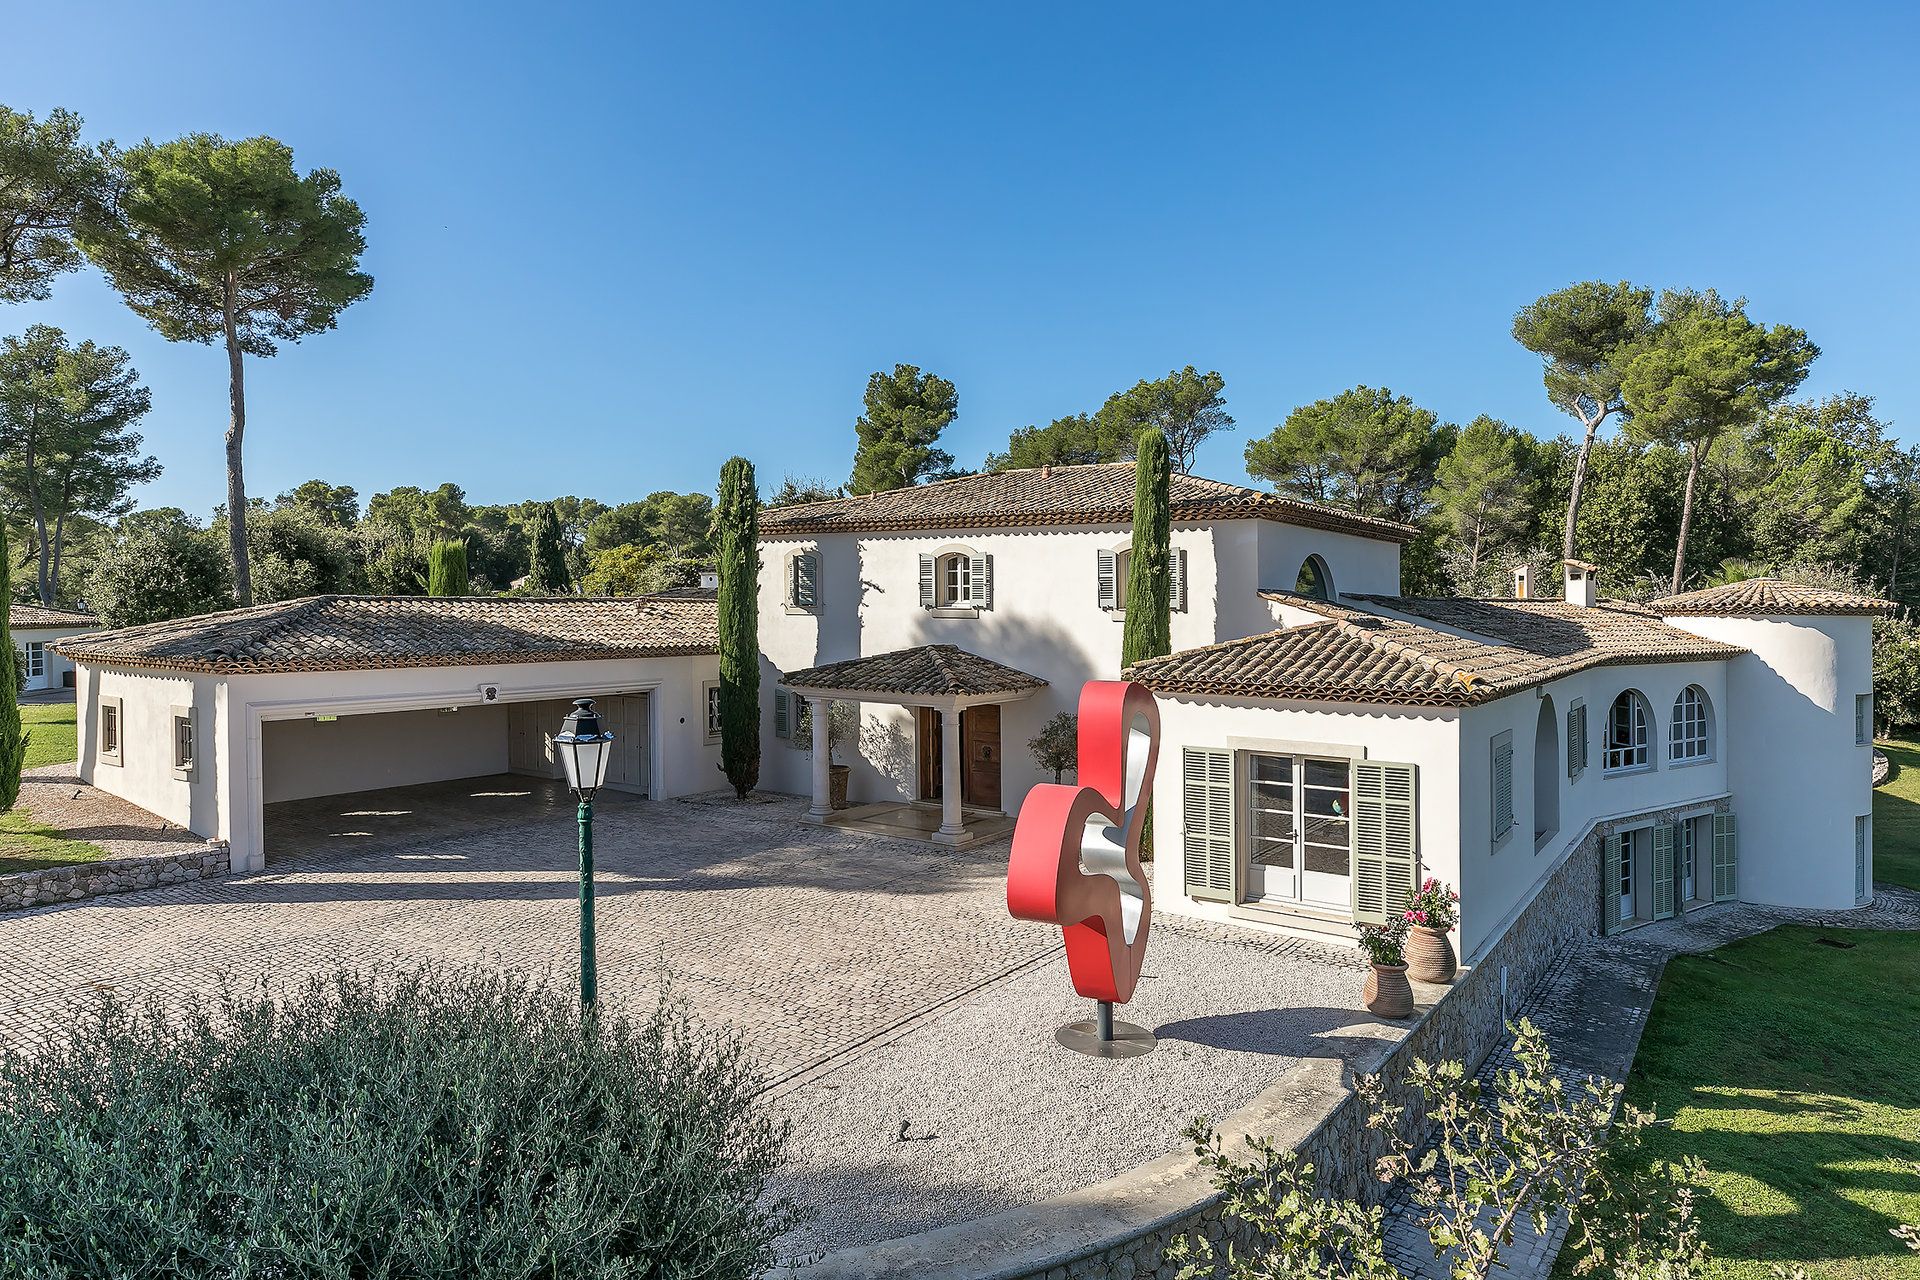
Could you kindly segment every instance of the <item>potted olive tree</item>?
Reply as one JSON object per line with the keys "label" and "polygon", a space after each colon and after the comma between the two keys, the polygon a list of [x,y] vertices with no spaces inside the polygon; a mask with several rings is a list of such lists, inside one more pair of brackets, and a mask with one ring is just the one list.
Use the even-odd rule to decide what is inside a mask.
{"label": "potted olive tree", "polygon": [[[836,699],[830,703],[827,726],[829,751],[829,791],[831,808],[839,811],[848,807],[848,784],[851,766],[839,762],[840,750],[844,744],[857,740],[861,729],[861,712],[859,703]],[[806,700],[788,739],[790,746],[811,754],[813,739],[812,718],[816,704],[814,700]]]}
{"label": "potted olive tree", "polygon": [[1450,983],[1457,973],[1457,956],[1447,935],[1457,924],[1458,894],[1451,887],[1430,876],[1410,901],[1406,913],[1410,933],[1405,950],[1409,976],[1412,980],[1431,983]]}
{"label": "potted olive tree", "polygon": [[1360,926],[1359,946],[1367,955],[1372,967],[1363,991],[1363,1000],[1367,1010],[1383,1018],[1399,1019],[1410,1016],[1414,1007],[1413,994],[1407,975],[1405,948],[1409,925],[1403,916],[1390,919],[1382,924]]}

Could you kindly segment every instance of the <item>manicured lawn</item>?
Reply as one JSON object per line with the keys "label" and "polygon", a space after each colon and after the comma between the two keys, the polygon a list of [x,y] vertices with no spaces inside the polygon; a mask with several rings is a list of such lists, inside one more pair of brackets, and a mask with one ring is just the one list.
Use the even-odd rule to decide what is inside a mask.
{"label": "manicured lawn", "polygon": [[1888,1234],[1891,1227],[1920,1218],[1920,1055],[1914,1052],[1914,1028],[1920,1025],[1920,934],[1795,928],[1782,928],[1703,956],[1678,957],[1669,965],[1628,1086],[1628,1100],[1674,1121],[1645,1144],[1649,1158],[1701,1157],[1708,1171],[1700,1218],[1715,1259],[1707,1275],[1770,1280],[1773,1264],[1804,1265],[1815,1280],[1869,1280],[1920,1276],[1920,1258]]}
{"label": "manicured lawn", "polygon": [[24,768],[35,768],[43,765],[76,761],[77,752],[76,707],[71,703],[22,706],[20,710],[24,728],[30,734],[24,762]]}
{"label": "manicured lawn", "polygon": [[1882,741],[1875,745],[1888,756],[1893,768],[1886,783],[1875,791],[1873,809],[1874,879],[1920,890],[1920,744],[1909,740]]}

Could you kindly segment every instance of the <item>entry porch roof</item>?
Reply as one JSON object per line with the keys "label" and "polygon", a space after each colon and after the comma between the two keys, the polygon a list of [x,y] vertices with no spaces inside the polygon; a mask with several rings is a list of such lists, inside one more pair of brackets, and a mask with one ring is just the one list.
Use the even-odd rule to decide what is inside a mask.
{"label": "entry porch roof", "polygon": [[805,696],[848,699],[858,701],[933,706],[1016,701],[1047,685],[1044,679],[949,644],[931,644],[816,666],[787,674],[779,683]]}

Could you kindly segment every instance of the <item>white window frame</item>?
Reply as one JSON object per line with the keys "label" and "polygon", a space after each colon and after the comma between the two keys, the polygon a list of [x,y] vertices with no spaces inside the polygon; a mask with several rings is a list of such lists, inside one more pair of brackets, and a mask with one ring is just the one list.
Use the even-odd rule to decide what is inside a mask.
{"label": "white window frame", "polygon": [[972,556],[962,551],[949,551],[935,557],[935,608],[965,608],[974,606],[972,575]]}
{"label": "white window frame", "polygon": [[[1496,849],[1508,839],[1517,826],[1517,807],[1514,800],[1514,757],[1513,731],[1507,730],[1495,735],[1490,741],[1489,764],[1491,848]],[[1505,758],[1505,788],[1503,797],[1501,779],[1501,764],[1503,753]]]}
{"label": "white window frame", "polygon": [[[169,747],[172,776],[180,780],[191,780],[195,774],[199,747],[198,727],[192,706],[171,706],[169,723],[170,729]],[[184,725],[188,749],[184,756],[181,750],[181,736]]]}
{"label": "white window frame", "polygon": [[1712,762],[1714,755],[1712,705],[1704,689],[1696,684],[1689,684],[1677,695],[1670,713],[1668,748],[1669,762],[1676,766],[1686,766]]}
{"label": "white window frame", "polygon": [[[1603,773],[1610,776],[1648,771],[1654,768],[1654,754],[1651,748],[1650,709],[1646,697],[1636,689],[1623,690],[1609,703],[1603,737]],[[1614,745],[1614,723],[1615,709],[1623,699],[1629,703],[1630,712],[1628,728],[1631,741],[1626,751],[1638,755],[1637,760],[1624,755],[1616,761],[1617,750]]]}
{"label": "white window frame", "polygon": [[[96,719],[96,757],[99,763],[120,766],[124,764],[124,742],[126,734],[126,724],[122,699],[118,697],[102,697],[99,702]],[[108,728],[109,718],[113,727],[110,747]]]}
{"label": "white window frame", "polygon": [[705,731],[705,741],[710,744],[719,742],[721,737],[721,715],[719,698],[720,682],[710,681],[703,684],[703,708]]}
{"label": "white window frame", "polygon": [[26,676],[30,679],[42,678],[46,673],[45,642],[41,641],[27,642],[24,648]]}

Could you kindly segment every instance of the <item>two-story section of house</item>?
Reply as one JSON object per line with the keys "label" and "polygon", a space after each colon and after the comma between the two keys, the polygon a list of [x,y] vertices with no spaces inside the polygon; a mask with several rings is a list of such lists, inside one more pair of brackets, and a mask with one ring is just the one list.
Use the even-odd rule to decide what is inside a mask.
{"label": "two-story section of house", "polygon": [[[1135,484],[1132,463],[1017,469],[856,497],[770,509],[762,514],[759,618],[767,687],[763,786],[818,796],[813,770],[828,763],[801,728],[802,699],[848,701],[860,705],[859,741],[842,744],[834,758],[850,766],[849,793],[854,803],[894,802],[939,818],[938,838],[964,844],[972,817],[1012,813],[1033,783],[1052,780],[1027,747],[1052,716],[1073,711],[1085,680],[1119,677]],[[1264,587],[1318,595],[1399,590],[1399,549],[1415,532],[1405,526],[1198,477],[1176,475],[1172,480],[1173,642],[1178,648],[1204,645],[1273,628],[1277,606],[1259,594]],[[806,717],[824,732],[832,717]]]}

